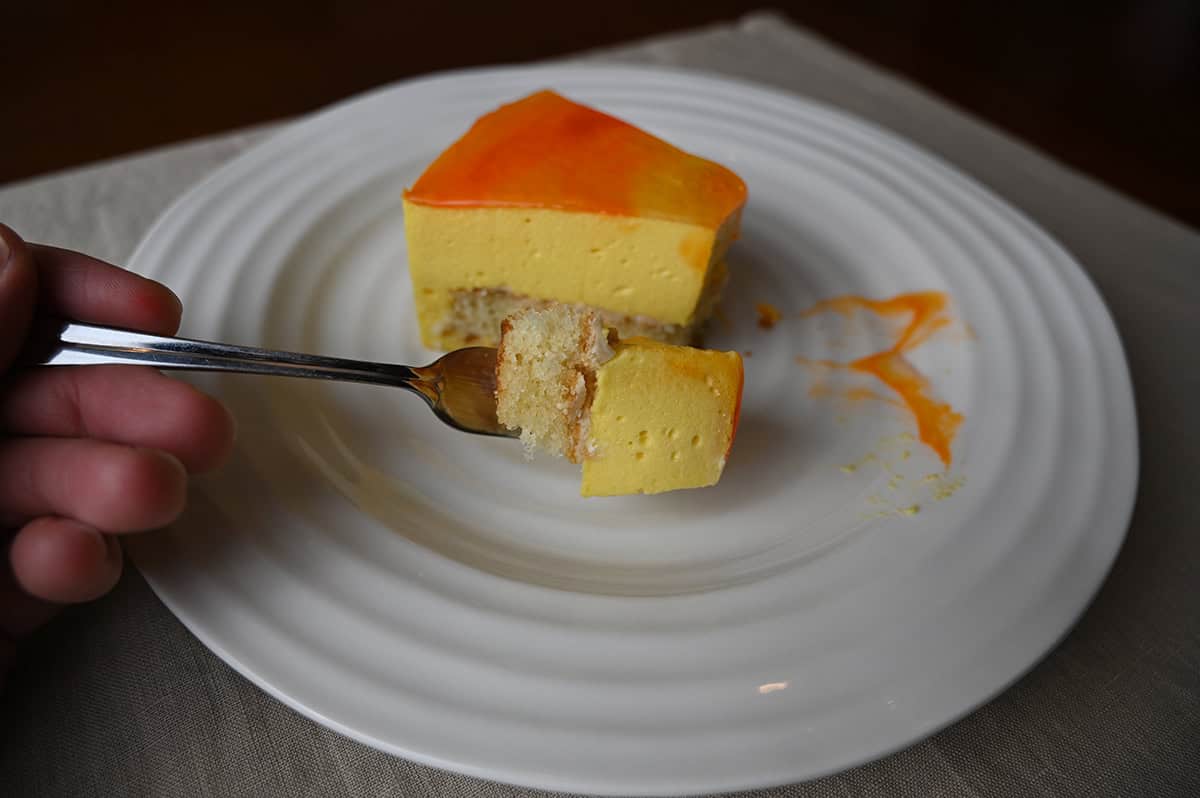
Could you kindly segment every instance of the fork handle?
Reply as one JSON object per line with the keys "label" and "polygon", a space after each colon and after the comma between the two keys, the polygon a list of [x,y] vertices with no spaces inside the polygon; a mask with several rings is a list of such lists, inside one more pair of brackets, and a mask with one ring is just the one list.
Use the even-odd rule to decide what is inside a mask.
{"label": "fork handle", "polygon": [[159,336],[111,327],[77,322],[43,319],[36,323],[22,359],[26,366],[44,366],[141,363],[162,369],[232,372],[368,383],[408,388],[426,397],[429,388],[419,370],[404,365],[380,363],[234,345],[177,337]]}

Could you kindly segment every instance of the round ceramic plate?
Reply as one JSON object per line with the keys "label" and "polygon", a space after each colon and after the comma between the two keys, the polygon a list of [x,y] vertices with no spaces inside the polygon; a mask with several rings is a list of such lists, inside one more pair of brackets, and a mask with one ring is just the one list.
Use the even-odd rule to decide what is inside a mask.
{"label": "round ceramic plate", "polygon": [[[198,482],[185,519],[136,545],[135,558],[158,594],[200,639],[255,683],[307,716],[365,743],[425,763],[507,782],[597,793],[687,793],[785,783],[839,770],[907,745],[968,712],[1023,673],[1067,631],[1102,581],[1124,536],[1134,493],[1138,458],[1130,381],[1116,332],[1096,292],[1070,256],[1020,214],[940,161],[873,126],[795,97],[726,80],[661,70],[558,67],[475,71],[404,83],[345,103],[290,127],[220,170],[164,214],[131,263],[185,297],[187,336],[418,365],[436,356],[419,345],[406,266],[400,195],[430,161],[484,111],[545,86],[612,113],[736,170],[751,188],[742,237],[730,255],[731,281],[707,345],[748,352],[743,423],[719,486],[656,496],[581,500],[577,467],[547,458],[526,462],[517,443],[463,435],[441,425],[413,396],[389,389],[227,375],[196,380],[229,403],[239,419],[239,443],[229,467]],[[948,298],[947,324],[906,355],[934,398],[961,416],[949,468],[921,441],[911,413],[884,385],[814,360],[848,361],[884,347],[895,330],[869,313],[803,315],[816,302],[845,294],[881,298],[936,291]],[[772,330],[756,324],[759,302],[783,313]]]}

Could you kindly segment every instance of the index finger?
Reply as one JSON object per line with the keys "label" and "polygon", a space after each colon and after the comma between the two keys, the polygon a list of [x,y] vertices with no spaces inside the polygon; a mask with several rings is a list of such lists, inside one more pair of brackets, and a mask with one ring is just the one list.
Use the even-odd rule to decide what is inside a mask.
{"label": "index finger", "polygon": [[53,246],[30,244],[38,270],[39,286],[39,304],[49,312],[75,320],[139,330],[156,334],[171,335],[178,330],[183,306],[177,296],[162,284],[87,255]]}

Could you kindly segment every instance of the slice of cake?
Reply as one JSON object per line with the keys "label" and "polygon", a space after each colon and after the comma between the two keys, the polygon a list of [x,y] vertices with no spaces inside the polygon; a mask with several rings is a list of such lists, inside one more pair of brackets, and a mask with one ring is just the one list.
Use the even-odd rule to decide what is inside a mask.
{"label": "slice of cake", "polygon": [[410,275],[422,337],[427,346],[440,349],[497,344],[501,319],[519,309],[554,302],[571,303],[597,311],[604,324],[624,336],[641,335],[676,343],[686,342],[713,311],[725,278],[724,254],[738,232],[747,189],[739,177],[725,167],[683,151],[627,123],[544,90],[485,115],[428,167],[403,198]]}
{"label": "slice of cake", "polygon": [[660,492],[713,485],[719,480],[737,429],[744,373],[740,355],[671,345],[645,338],[619,339],[615,332],[605,330],[598,313],[560,304],[539,309],[526,309],[503,321],[497,364],[497,409],[499,421],[510,429],[519,429],[526,447],[546,450],[583,465],[582,496],[599,496]]}

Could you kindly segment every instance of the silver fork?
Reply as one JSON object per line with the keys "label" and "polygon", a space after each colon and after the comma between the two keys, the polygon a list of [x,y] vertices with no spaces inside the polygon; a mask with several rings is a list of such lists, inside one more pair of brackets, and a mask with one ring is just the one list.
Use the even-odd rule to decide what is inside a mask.
{"label": "silver fork", "polygon": [[425,368],[304,354],[175,337],[160,336],[86,323],[42,319],[37,323],[22,354],[24,366],[56,366],[131,363],[147,364],[156,368],[243,373],[366,383],[407,389],[420,396],[443,422],[464,432],[501,437],[517,437],[518,433],[500,426],[496,416],[495,383],[496,349],[475,346],[450,352]]}

